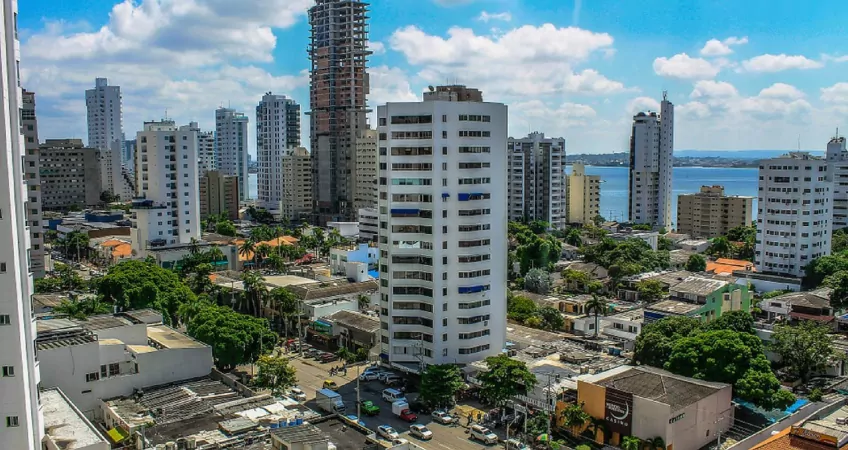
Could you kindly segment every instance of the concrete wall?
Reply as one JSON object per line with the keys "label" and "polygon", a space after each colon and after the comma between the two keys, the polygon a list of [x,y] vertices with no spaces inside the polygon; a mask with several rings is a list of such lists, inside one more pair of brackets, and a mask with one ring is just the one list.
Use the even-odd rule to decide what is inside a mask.
{"label": "concrete wall", "polygon": [[176,381],[208,376],[213,366],[214,366],[211,347],[199,347],[201,348],[170,349],[147,353],[142,353],[135,355],[138,363],[142,387],[148,387]]}
{"label": "concrete wall", "polygon": [[86,382],[86,373],[100,372],[99,343],[95,341],[90,343],[39,350],[38,355],[42,377],[41,388],[59,387],[80,411],[88,417],[93,417],[93,412],[97,404],[98,398],[95,389],[96,382]]}
{"label": "concrete wall", "polygon": [[[669,405],[641,397],[633,396],[633,405],[634,411],[632,425],[632,434],[642,439],[651,439],[658,436],[663,438],[667,446],[673,444],[669,441],[670,437],[670,430],[669,419],[672,417]],[[674,450],[678,450],[676,446]]]}
{"label": "concrete wall", "polygon": [[733,424],[733,409],[731,405],[731,392],[732,388],[729,386],[679,411],[671,411],[671,416],[665,419],[666,423],[672,418],[684,413],[684,416],[669,426],[670,431],[666,440],[666,445],[673,445],[674,450],[695,450],[705,446],[716,439],[718,429],[725,433]]}

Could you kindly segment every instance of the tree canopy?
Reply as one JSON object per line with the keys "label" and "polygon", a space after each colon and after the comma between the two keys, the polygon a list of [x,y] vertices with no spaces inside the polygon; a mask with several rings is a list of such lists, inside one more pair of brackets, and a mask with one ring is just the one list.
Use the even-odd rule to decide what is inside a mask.
{"label": "tree canopy", "polygon": [[177,312],[181,304],[194,301],[196,297],[189,287],[184,284],[175,272],[162,268],[152,262],[136,260],[126,260],[110,268],[107,274],[98,281],[97,291],[105,301],[114,303],[121,311],[148,308],[152,308],[162,313],[165,322],[171,324],[177,322]]}
{"label": "tree canopy", "polygon": [[538,294],[546,294],[550,291],[552,283],[550,275],[547,271],[537,268],[535,268],[526,273],[524,280],[524,286],[527,291]]}
{"label": "tree canopy", "polygon": [[281,356],[275,356],[263,355],[258,358],[257,364],[258,370],[256,377],[252,380],[254,385],[260,387],[270,389],[273,395],[278,396],[282,394],[289,388],[295,385],[297,381],[296,374],[296,369],[289,364],[289,360]]}
{"label": "tree canopy", "polygon": [[562,244],[555,236],[545,233],[547,224],[543,222],[539,223],[533,222],[530,226],[519,222],[509,222],[508,231],[509,237],[517,242],[516,257],[520,264],[520,273],[524,275],[534,268],[548,269],[554,263],[559,260],[562,249]]}
{"label": "tree canopy", "polygon": [[584,260],[601,265],[609,270],[609,275],[614,278],[622,278],[653,270],[666,269],[670,266],[670,260],[668,250],[653,251],[647,243],[640,239],[627,239],[623,241],[618,241],[608,238],[603,238],[600,243],[590,246],[584,246],[581,250],[584,255]]}
{"label": "tree canopy", "polygon": [[481,396],[498,405],[503,405],[506,401],[519,394],[525,394],[534,388],[537,381],[535,375],[528,370],[524,362],[512,359],[503,353],[499,355],[486,358],[487,370],[480,373],[477,377],[481,384]]}
{"label": "tree canopy", "polygon": [[698,254],[693,254],[689,256],[689,257],[685,266],[685,270],[692,272],[702,272],[706,271],[707,264],[706,260],[702,255]]}
{"label": "tree canopy", "polygon": [[443,364],[439,365],[429,365],[424,371],[421,378],[421,387],[420,398],[433,407],[447,407],[453,404],[455,393],[462,387],[464,383],[458,366],[450,364]]}
{"label": "tree canopy", "polygon": [[790,370],[804,382],[808,380],[810,375],[827,367],[828,364],[838,357],[829,334],[830,330],[827,326],[819,324],[813,321],[804,321],[796,326],[782,325],[777,326],[770,342],[769,349],[781,357],[781,362],[787,366]]}
{"label": "tree canopy", "polygon": [[266,319],[261,319],[247,315],[238,313],[227,307],[223,307],[209,304],[196,313],[188,325],[187,330],[190,336],[211,346],[216,365],[220,369],[231,368],[236,365],[255,361],[262,355],[270,352],[274,349],[277,339],[276,334],[272,332]]}
{"label": "tree canopy", "polygon": [[636,288],[639,295],[639,299],[644,302],[649,303],[654,302],[662,298],[665,294],[665,290],[663,285],[660,281],[648,279],[642,280],[636,283]]}

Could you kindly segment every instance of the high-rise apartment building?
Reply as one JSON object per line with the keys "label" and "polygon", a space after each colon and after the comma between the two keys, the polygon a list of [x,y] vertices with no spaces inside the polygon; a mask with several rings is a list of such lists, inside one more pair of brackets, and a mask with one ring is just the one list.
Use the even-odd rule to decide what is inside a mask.
{"label": "high-rise apartment building", "polygon": [[509,221],[538,220],[548,222],[552,228],[562,229],[566,226],[567,206],[565,171],[565,138],[546,138],[543,133],[534,132],[521,139],[510,138],[508,143],[507,162],[508,166],[507,181],[508,187],[507,206]]}
{"label": "high-rise apartment building", "polygon": [[304,147],[298,147],[282,159],[283,188],[282,207],[282,217],[291,221],[308,220],[311,215],[313,202],[311,186],[313,182],[311,154]]}
{"label": "high-rise apartment building", "polygon": [[101,184],[104,191],[108,191],[126,201],[129,192],[122,170],[122,158],[124,137],[122,119],[122,98],[120,86],[109,86],[107,78],[96,78],[95,87],[85,91],[86,98],[88,129],[88,147],[100,150],[101,158]]}
{"label": "high-rise apartment building", "polygon": [[66,211],[73,208],[95,207],[101,203],[101,195],[104,189],[101,183],[101,150],[85,147],[81,139],[49,139],[39,146],[38,154],[39,156],[41,204],[44,211]]}
{"label": "high-rise apartment building", "polygon": [[257,184],[258,191],[257,206],[265,209],[276,217],[283,216],[283,188],[284,184],[283,159],[291,154],[295,148],[300,147],[300,105],[293,100],[283,95],[275,95],[268,91],[263,97],[256,109],[257,131],[257,161],[258,165]]}
{"label": "high-rise apartment building", "polygon": [[134,173],[135,167],[136,140],[134,139],[123,140],[122,160],[124,166],[130,174]]}
{"label": "high-rise apartment building", "polygon": [[239,177],[239,190],[240,202],[249,199],[248,178],[248,117],[244,114],[228,108],[218,108],[216,112],[215,151],[217,170],[226,175]]}
{"label": "high-rise apartment building", "polygon": [[311,37],[308,51],[311,62],[310,81],[310,129],[313,170],[313,194],[315,221],[320,224],[338,220],[356,221],[356,211],[354,197],[355,143],[357,131],[368,129],[366,96],[369,90],[367,69],[368,47],[368,3],[356,0],[317,0],[309,10]]}
{"label": "high-rise apartment building", "polygon": [[27,199],[26,208],[27,224],[30,234],[30,252],[31,270],[34,278],[41,278],[45,276],[43,225],[42,214],[41,185],[39,158],[39,145],[35,93],[23,89],[21,116],[24,140],[25,160],[25,178],[27,186]]}
{"label": "high-rise apartment building", "polygon": [[629,217],[631,222],[637,224],[646,224],[661,228],[672,228],[672,184],[674,133],[674,107],[664,91],[659,117],[656,112],[641,112],[634,116],[630,146],[629,199]]}
{"label": "high-rise apartment building", "polygon": [[392,364],[406,365],[418,371],[419,364],[466,363],[501,353],[505,340],[506,318],[507,241],[506,187],[507,108],[504,104],[462,100],[448,88],[424,96],[423,102],[389,103],[378,108],[380,156],[378,209],[380,225],[381,274],[382,350]]}
{"label": "high-rise apartment building", "polygon": [[0,356],[0,366],[3,375],[0,379],[0,447],[18,450],[36,450],[41,448],[41,440],[44,434],[42,413],[40,407],[38,393],[40,378],[39,366],[35,359],[35,324],[30,306],[33,284],[29,260],[30,232],[27,228],[27,200],[30,187],[24,178],[25,146],[21,130],[22,92],[16,68],[20,67],[16,0],[2,0],[0,14],[4,28],[0,55],[2,59],[2,89],[5,105],[0,110],[5,149],[0,154],[0,254],[0,286],[3,292],[0,296],[0,340],[3,346]]}
{"label": "high-rise apartment building", "polygon": [[836,135],[828,143],[826,149],[826,159],[829,166],[829,170],[833,181],[833,221],[832,230],[842,229],[848,227],[848,149],[846,149],[846,140],[844,136],[838,136],[838,129]]}
{"label": "high-rise apartment building", "polygon": [[585,166],[581,163],[573,163],[571,166],[571,173],[566,176],[567,182],[567,208],[568,212],[567,217],[567,223],[585,225],[593,223],[595,218],[600,215],[600,182],[601,180],[599,175],[587,175],[585,171]]}
{"label": "high-rise apartment building", "polygon": [[377,174],[378,164],[377,160],[378,154],[377,142],[378,135],[376,130],[361,130],[357,132],[355,144],[355,189],[354,200],[357,210],[364,208],[372,208],[376,206],[377,202]]}
{"label": "high-rise apartment building", "polygon": [[771,274],[801,277],[805,274],[804,267],[818,257],[829,255],[831,251],[831,229],[833,222],[833,183],[827,161],[804,152],[793,152],[781,157],[759,161],[759,189],[755,262],[758,271]]}
{"label": "high-rise apartment building", "polygon": [[215,149],[215,133],[212,131],[202,131],[196,122],[191,122],[190,127],[198,132],[198,173],[201,178],[206,173],[210,171],[217,170],[216,154]]}
{"label": "high-rise apartment building", "polygon": [[711,238],[726,235],[729,230],[741,226],[750,226],[753,219],[753,197],[747,196],[731,196],[725,195],[723,186],[715,185],[713,186],[702,186],[699,193],[682,194],[678,196],[677,221],[677,232],[700,238]]}
{"label": "high-rise apartment building", "polygon": [[136,256],[143,258],[149,248],[191,243],[192,238],[200,239],[200,222],[197,156],[197,130],[189,125],[178,127],[170,120],[145,122],[143,130],[137,133],[138,150],[136,157],[136,181],[138,196],[134,198],[131,206],[132,218],[133,250]]}
{"label": "high-rise apartment building", "polygon": [[202,221],[212,215],[224,215],[231,220],[239,220],[239,198],[238,191],[239,185],[237,177],[223,175],[217,171],[209,171],[200,175],[199,182],[199,187],[200,217]]}

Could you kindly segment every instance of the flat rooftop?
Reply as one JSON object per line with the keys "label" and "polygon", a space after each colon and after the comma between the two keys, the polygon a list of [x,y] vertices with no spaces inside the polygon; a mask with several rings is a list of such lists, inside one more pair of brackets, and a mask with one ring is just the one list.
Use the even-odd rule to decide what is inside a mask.
{"label": "flat rooftop", "polygon": [[147,332],[148,339],[153,341],[157,344],[164,348],[170,349],[187,348],[197,348],[206,347],[206,345],[196,340],[165,325],[148,325]]}
{"label": "flat rooftop", "polygon": [[314,424],[319,430],[329,437],[330,442],[334,444],[338,450],[361,450],[368,447],[370,444],[365,435],[354,428],[344,423],[339,419],[331,419]]}
{"label": "flat rooftop", "polygon": [[645,307],[646,310],[652,310],[674,314],[685,315],[690,313],[699,309],[702,305],[695,304],[672,300],[664,300],[652,304]]}
{"label": "flat rooftop", "polygon": [[848,406],[844,405],[839,408],[835,408],[834,410],[820,418],[807,420],[801,425],[804,429],[836,438],[840,446],[843,445],[848,435],[848,424],[840,425],[835,421],[839,418],[843,418],[848,417]]}
{"label": "flat rooftop", "polygon": [[292,275],[281,275],[277,276],[265,276],[265,283],[275,287],[297,286],[307,284],[314,284],[318,283],[316,280],[298,276]]}
{"label": "flat rooftop", "polygon": [[116,315],[109,314],[105,315],[91,316],[84,320],[75,321],[78,325],[89,330],[93,331],[116,328],[128,326],[132,326],[134,323],[127,318]]}
{"label": "flat rooftop", "polygon": [[508,322],[506,332],[507,341],[527,345],[542,344],[562,341],[566,339],[565,335],[545,331],[510,323]]}
{"label": "flat rooftop", "polygon": [[642,323],[644,319],[644,308],[637,308],[619,313],[605,317],[608,319],[613,319],[632,322],[637,323]]}
{"label": "flat rooftop", "polygon": [[41,391],[41,403],[43,410],[45,434],[50,439],[60,448],[64,450],[82,449],[98,443],[105,442],[105,440],[96,429],[72,404],[57,387]]}
{"label": "flat rooftop", "polygon": [[714,394],[730,385],[705,381],[681,376],[662,370],[645,366],[641,366],[600,378],[595,384],[606,387],[610,387],[640,397],[669,405],[673,412],[682,409]]}
{"label": "flat rooftop", "polygon": [[720,280],[695,276],[691,276],[678,283],[670,287],[670,291],[686,294],[691,294],[699,296],[706,296],[729,284],[728,282]]}

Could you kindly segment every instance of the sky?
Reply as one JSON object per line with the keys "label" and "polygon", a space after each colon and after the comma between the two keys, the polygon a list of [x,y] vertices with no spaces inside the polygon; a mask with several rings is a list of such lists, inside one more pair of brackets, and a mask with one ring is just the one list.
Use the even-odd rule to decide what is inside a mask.
{"label": "sky", "polygon": [[[675,106],[675,150],[797,149],[822,150],[840,125],[848,132],[848,15],[839,0],[817,0],[807,3],[779,0],[668,0],[652,3],[617,0],[372,0],[370,18],[370,105],[419,99],[428,85],[458,83],[482,89],[485,100],[509,104],[509,136],[522,137],[533,131],[566,138],[568,154],[628,151],[631,116],[641,110],[657,110],[664,89]],[[22,86],[36,93],[40,138],[86,138],[84,91],[92,87],[97,76],[122,87],[125,136],[132,138],[145,121],[171,117],[180,125],[196,120],[203,129],[214,129],[214,110],[222,105],[235,108],[251,116],[251,143],[255,142],[255,108],[265,91],[292,97],[308,112],[309,29],[306,13],[313,0],[85,0],[27,0],[19,2]],[[302,116],[302,141],[308,147],[308,116]]]}

